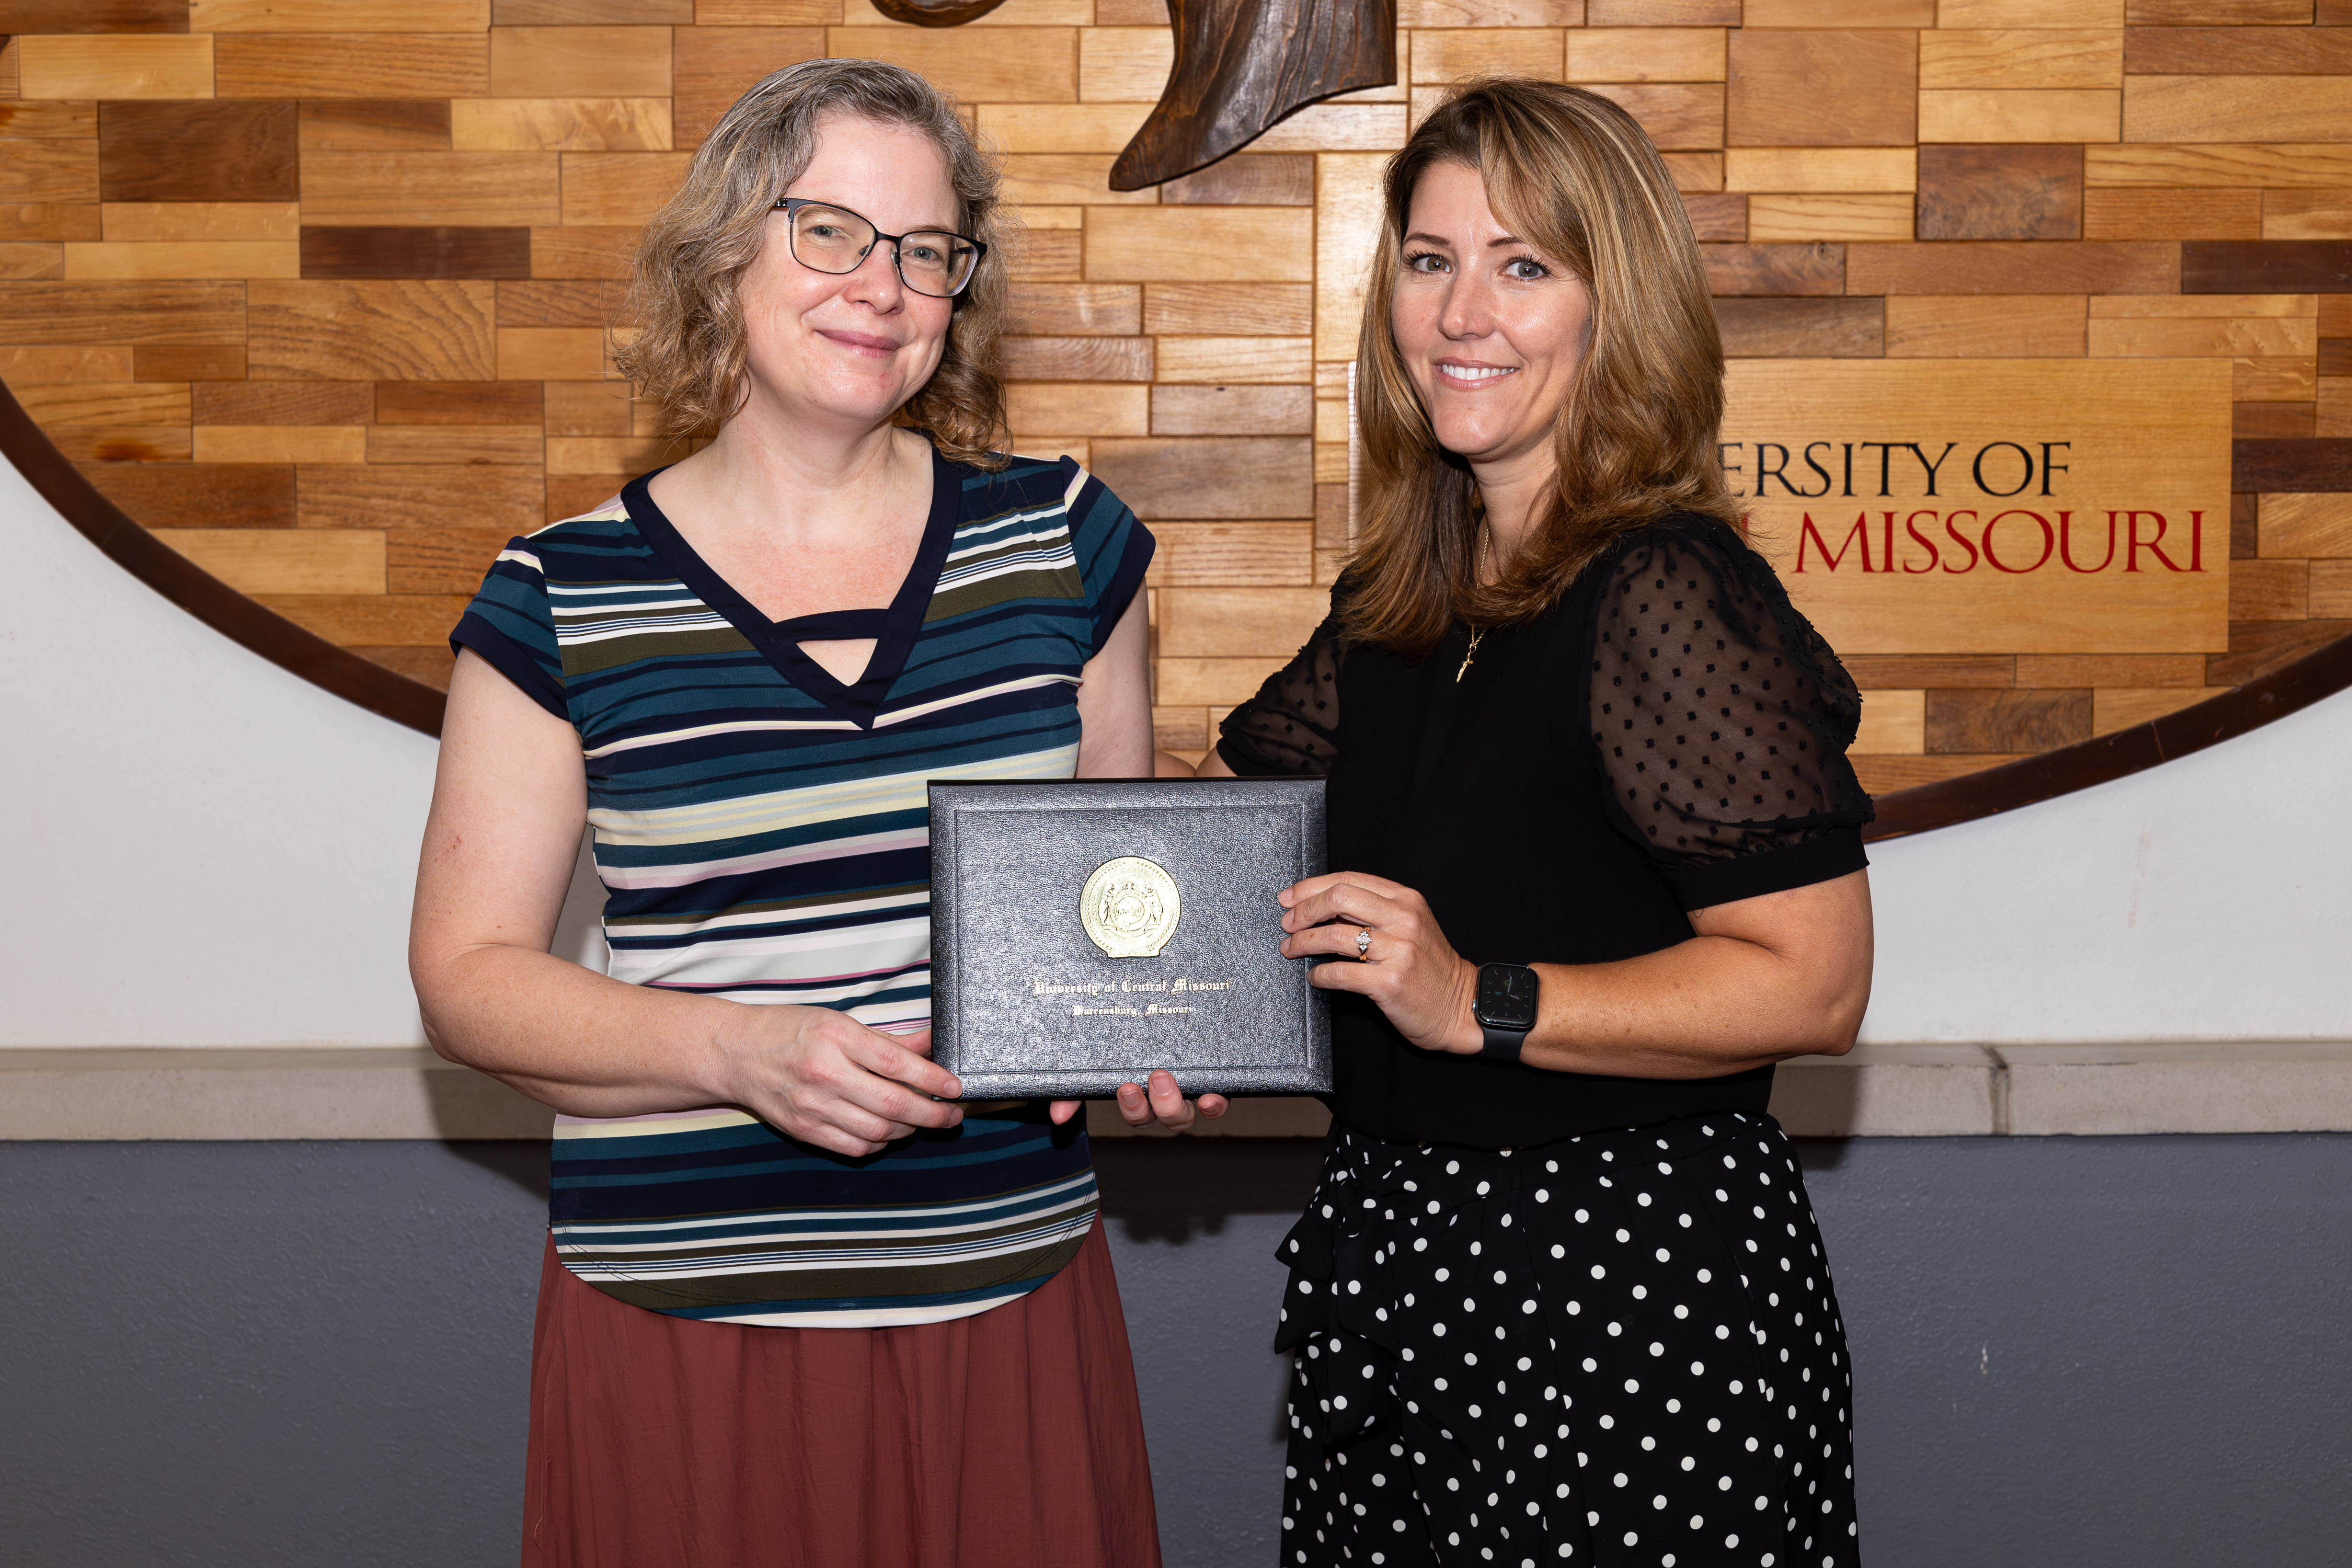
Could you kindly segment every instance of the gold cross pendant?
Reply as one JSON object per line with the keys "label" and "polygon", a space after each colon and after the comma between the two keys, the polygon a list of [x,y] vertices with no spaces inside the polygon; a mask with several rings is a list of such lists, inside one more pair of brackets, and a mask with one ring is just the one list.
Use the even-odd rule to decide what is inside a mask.
{"label": "gold cross pendant", "polygon": [[1454,678],[1458,685],[1475,658],[1478,644],[1483,635],[1484,628],[1473,628],[1470,632],[1467,650]]}

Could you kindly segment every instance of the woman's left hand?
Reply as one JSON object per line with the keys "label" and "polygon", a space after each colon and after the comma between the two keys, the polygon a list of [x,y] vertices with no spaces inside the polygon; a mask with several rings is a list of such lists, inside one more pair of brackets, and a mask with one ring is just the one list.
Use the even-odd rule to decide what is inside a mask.
{"label": "woman's left hand", "polygon": [[[1214,1119],[1225,1113],[1229,1103],[1225,1096],[1212,1093],[1201,1095],[1196,1102],[1185,1099],[1173,1075],[1163,1070],[1149,1074],[1149,1089],[1131,1082],[1119,1086],[1115,1102],[1123,1119],[1131,1126],[1140,1129],[1156,1124],[1181,1132],[1190,1129],[1197,1119]],[[1070,1100],[1052,1102],[1051,1119],[1055,1125],[1064,1124],[1081,1109],[1082,1101]]]}
{"label": "woman's left hand", "polygon": [[[1310,982],[1318,988],[1356,992],[1370,998],[1411,1044],[1425,1050],[1475,1055],[1483,1046],[1483,1034],[1471,1017],[1477,970],[1453,949],[1422,894],[1391,881],[1361,873],[1344,872],[1305,879],[1278,894],[1284,907],[1282,952],[1286,958],[1325,954],[1360,962],[1322,963],[1313,969]],[[1359,948],[1360,933],[1370,932],[1368,944]]]}

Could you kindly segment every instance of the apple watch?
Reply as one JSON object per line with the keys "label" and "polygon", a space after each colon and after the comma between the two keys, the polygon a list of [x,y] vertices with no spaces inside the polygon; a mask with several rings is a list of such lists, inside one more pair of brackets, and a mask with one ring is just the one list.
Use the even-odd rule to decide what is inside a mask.
{"label": "apple watch", "polygon": [[1472,1014],[1485,1034],[1481,1058],[1517,1062],[1526,1036],[1538,1019],[1538,975],[1529,967],[1506,963],[1486,963],[1478,968]]}

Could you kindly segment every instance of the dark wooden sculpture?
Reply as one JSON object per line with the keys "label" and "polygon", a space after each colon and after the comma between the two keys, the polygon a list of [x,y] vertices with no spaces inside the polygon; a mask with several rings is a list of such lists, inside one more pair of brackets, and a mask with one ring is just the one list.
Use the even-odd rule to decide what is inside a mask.
{"label": "dark wooden sculpture", "polygon": [[898,22],[932,27],[954,26],[975,19],[996,8],[1003,0],[873,0],[876,9],[890,19]]}
{"label": "dark wooden sculpture", "polygon": [[1395,80],[1395,0],[1170,0],[1175,37],[1174,64],[1160,103],[1115,162],[1108,183],[1118,191],[1138,190],[1193,172],[1243,147],[1285,117],[1318,99]]}

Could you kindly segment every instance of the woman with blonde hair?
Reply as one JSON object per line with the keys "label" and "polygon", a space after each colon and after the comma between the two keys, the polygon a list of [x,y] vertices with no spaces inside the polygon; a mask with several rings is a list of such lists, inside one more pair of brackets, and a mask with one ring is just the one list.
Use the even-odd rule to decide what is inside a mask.
{"label": "woman with blonde hair", "polygon": [[[463,619],[413,925],[411,965],[431,1042],[558,1110],[533,1362],[524,1563],[627,1568],[883,1564],[965,1568],[1157,1563],[1156,1527],[1131,1363],[1076,1105],[957,1103],[958,1081],[929,1060],[928,779],[1149,775],[1152,768],[1142,581],[1153,542],[1126,507],[1073,463],[1009,459],[990,446],[1004,418],[992,352],[1006,298],[995,173],[938,91],[897,66],[829,58],[775,72],[728,111],[641,242],[635,336],[619,361],[675,434],[716,428],[709,444],[596,508],[509,544]],[[609,977],[547,952],[584,823],[604,888]],[[1196,1113],[1164,1072],[1119,1097],[1128,1120],[1186,1125]]]}
{"label": "woman with blonde hair", "polygon": [[1286,1564],[1848,1565],[1855,1562],[1848,1364],[1829,1270],[1792,1147],[1766,1111],[1775,1061],[1850,1047],[1868,998],[1872,929],[1860,827],[1873,813],[1844,757],[1860,712],[1853,683],[1744,540],[1716,457],[1724,361],[1697,247],[1663,161],[1622,109],[1573,87],[1490,79],[1459,88],[1392,159],[1358,359],[1364,473],[1360,543],[1307,647],[1229,717],[1203,772],[1328,774],[1331,873],[1284,893],[1285,954],[1325,957],[1313,979],[1334,994],[1335,1118],[1319,1187],[1279,1254],[1290,1270],[1277,1344],[1297,1351],[1279,1560]]}

